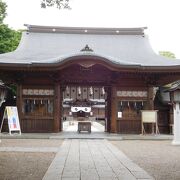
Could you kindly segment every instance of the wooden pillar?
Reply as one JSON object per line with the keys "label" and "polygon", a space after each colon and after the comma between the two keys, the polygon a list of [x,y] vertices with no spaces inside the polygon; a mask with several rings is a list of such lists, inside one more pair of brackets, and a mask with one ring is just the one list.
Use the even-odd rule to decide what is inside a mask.
{"label": "wooden pillar", "polygon": [[61,119],[60,106],[60,101],[61,103],[60,98],[60,85],[59,83],[55,83],[54,99],[54,132],[58,132],[62,129],[60,127],[61,123]]}
{"label": "wooden pillar", "polygon": [[16,101],[16,105],[18,110],[19,120],[21,125],[22,118],[21,120],[22,116],[22,109],[23,107],[22,108],[23,104],[22,100],[23,102],[22,95],[22,85],[21,84],[17,84],[17,88]]}
{"label": "wooden pillar", "polygon": [[117,95],[116,88],[117,87],[113,86],[111,88],[111,128],[110,132],[113,133],[117,133]]}
{"label": "wooden pillar", "polygon": [[180,145],[180,106],[179,102],[176,102],[174,105],[174,138],[172,144],[175,145]]}
{"label": "wooden pillar", "polygon": [[106,132],[110,132],[111,126],[111,110],[110,112],[111,108],[111,88],[110,87],[106,87],[105,92],[106,90],[107,96],[106,100],[105,115],[105,122],[106,120],[105,124],[106,124],[105,130]]}
{"label": "wooden pillar", "polygon": [[148,89],[148,109],[150,110],[154,110],[154,93],[153,86],[149,86]]}

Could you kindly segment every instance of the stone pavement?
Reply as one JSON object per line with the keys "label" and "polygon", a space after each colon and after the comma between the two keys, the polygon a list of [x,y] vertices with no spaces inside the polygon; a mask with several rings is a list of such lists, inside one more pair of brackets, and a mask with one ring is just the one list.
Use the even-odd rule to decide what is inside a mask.
{"label": "stone pavement", "polygon": [[149,174],[129,159],[127,156],[106,140],[91,140],[75,139],[71,140],[65,140],[48,169],[43,178],[43,180],[85,180],[124,180],[149,179],[153,179]]}
{"label": "stone pavement", "polygon": [[[66,121],[64,122],[63,123],[63,131],[66,132],[77,132],[78,128],[78,121]],[[91,132],[103,132],[105,131],[105,127],[99,123],[95,121],[92,121],[91,124]]]}

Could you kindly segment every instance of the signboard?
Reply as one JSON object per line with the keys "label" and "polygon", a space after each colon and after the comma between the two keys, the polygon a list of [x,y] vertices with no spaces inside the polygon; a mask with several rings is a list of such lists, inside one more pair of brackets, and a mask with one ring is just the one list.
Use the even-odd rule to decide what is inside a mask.
{"label": "signboard", "polygon": [[[142,110],[141,113],[141,119],[142,123],[141,121],[142,130],[142,134],[145,134],[146,133],[144,125],[144,123],[151,123],[152,125],[152,134],[154,134],[154,129],[156,130],[155,133],[155,134],[159,134],[159,131],[157,119],[157,110]],[[155,129],[154,127],[155,125]]]}
{"label": "signboard", "polygon": [[142,122],[147,123],[156,123],[157,119],[157,111],[155,110],[143,110],[141,111],[142,115]]}
{"label": "signboard", "polygon": [[6,106],[4,113],[4,114],[1,126],[0,132],[1,132],[4,121],[7,116],[8,124],[8,125],[10,136],[11,134],[11,132],[14,131],[18,131],[20,135],[21,133],[20,125],[19,121],[19,117],[18,114],[17,107],[13,106]]}
{"label": "signboard", "polygon": [[122,112],[118,112],[118,118],[122,118]]}

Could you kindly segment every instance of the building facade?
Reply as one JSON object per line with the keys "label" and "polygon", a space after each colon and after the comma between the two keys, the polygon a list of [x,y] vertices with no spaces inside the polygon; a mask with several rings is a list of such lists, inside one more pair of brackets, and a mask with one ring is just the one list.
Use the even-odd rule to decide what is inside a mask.
{"label": "building facade", "polygon": [[[144,109],[150,110],[154,110],[154,101],[157,87],[170,83],[176,80],[180,79],[180,60],[174,60],[159,56],[154,53],[144,32],[145,28],[74,28],[27,25],[27,31],[23,33],[20,44],[16,51],[0,55],[0,77],[4,82],[16,84],[17,88],[17,94],[16,98],[22,132],[58,132],[62,131],[62,124],[63,120],[72,118],[77,119],[82,117],[88,119],[104,120],[105,124],[105,131],[115,133],[141,133],[141,115],[140,111]],[[159,112],[160,126],[160,131],[166,131],[169,127],[169,113],[165,118],[163,113]]]}

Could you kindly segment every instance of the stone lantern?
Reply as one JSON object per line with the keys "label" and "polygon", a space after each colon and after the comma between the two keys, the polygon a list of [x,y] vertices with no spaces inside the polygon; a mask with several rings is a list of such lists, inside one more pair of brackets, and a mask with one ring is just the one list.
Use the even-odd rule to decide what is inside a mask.
{"label": "stone lantern", "polygon": [[174,138],[172,144],[175,145],[180,145],[180,81],[177,81],[177,82],[173,84],[170,88],[168,88],[167,92],[169,92],[170,96],[170,101],[173,105],[173,109],[174,121]]}

